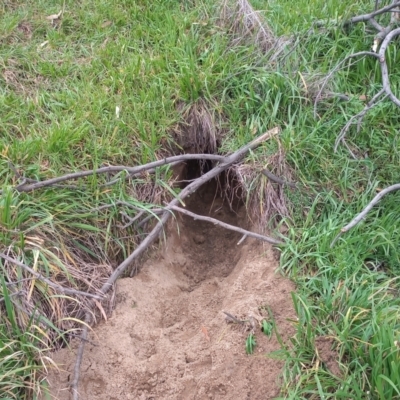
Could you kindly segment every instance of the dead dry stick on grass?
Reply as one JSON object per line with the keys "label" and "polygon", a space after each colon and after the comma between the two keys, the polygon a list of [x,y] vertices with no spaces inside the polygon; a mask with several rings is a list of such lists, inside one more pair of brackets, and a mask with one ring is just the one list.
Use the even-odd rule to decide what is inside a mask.
{"label": "dead dry stick on grass", "polygon": [[[368,51],[360,52],[349,55],[338,64],[326,77],[315,99],[314,106],[314,118],[317,118],[317,103],[321,98],[321,94],[328,81],[333,75],[348,59],[361,56],[372,56],[378,59],[380,63],[381,74],[382,78],[382,88],[365,107],[361,112],[351,118],[343,128],[335,142],[334,149],[336,153],[340,141],[346,146],[353,158],[357,159],[345,141],[345,136],[353,122],[357,119],[357,132],[359,132],[361,126],[362,120],[368,111],[377,105],[387,97],[396,105],[400,107],[400,99],[392,92],[389,75],[388,66],[386,60],[386,51],[389,45],[396,37],[400,35],[400,28],[393,29],[394,25],[399,24],[399,12],[400,2],[394,0],[392,4],[370,13],[354,17],[343,23],[342,25],[345,26],[361,22],[369,22],[378,32],[375,38],[372,48],[372,52]],[[387,12],[391,12],[390,24],[383,28],[374,18]]]}
{"label": "dead dry stick on grass", "polygon": [[384,189],[377,195],[374,198],[364,209],[364,210],[357,215],[350,223],[343,227],[337,236],[335,237],[330,246],[332,248],[335,244],[341,235],[356,226],[359,222],[365,218],[365,217],[380,200],[387,194],[393,191],[400,190],[400,184],[395,184]]}
{"label": "dead dry stick on grass", "polygon": [[[117,172],[126,172],[131,176],[133,176],[160,166],[183,161],[201,159],[221,162],[225,161],[225,157],[211,154],[187,154],[183,155],[169,157],[146,164],[134,167],[122,166],[109,166],[96,169],[72,173],[46,180],[32,183],[30,179],[17,185],[15,188],[18,192],[22,192],[24,193],[29,192],[46,187],[53,187],[61,182],[64,182],[68,180],[74,180],[88,176],[108,173]],[[117,183],[116,179],[113,183]]]}
{"label": "dead dry stick on grass", "polygon": [[[270,139],[280,133],[280,127],[275,127],[243,147],[236,152],[229,156],[225,157],[223,161],[201,177],[195,180],[183,189],[177,198],[173,199],[166,207],[162,216],[156,225],[130,256],[117,267],[103,286],[99,292],[105,295],[115,282],[131,264],[136,259],[158,238],[164,226],[172,214],[172,207],[182,204],[184,199],[188,196],[193,193],[205,183],[214,178],[234,164],[240,162],[247,152],[256,148],[262,143]],[[74,400],[79,400],[79,394],[78,389],[79,385],[80,367],[83,355],[85,342],[87,341],[88,329],[88,323],[85,323],[81,336],[85,340],[81,340],[74,369],[74,378],[70,386]],[[91,316],[87,312],[85,319],[91,323]]]}
{"label": "dead dry stick on grass", "polygon": [[393,39],[400,35],[400,28],[397,28],[389,33],[383,41],[379,51],[379,58],[381,67],[382,77],[382,82],[383,88],[393,103],[400,107],[400,100],[392,93],[389,77],[388,67],[386,62],[385,53],[388,46]]}
{"label": "dead dry stick on grass", "polygon": [[388,46],[393,39],[400,35],[400,28],[398,28],[389,33],[384,40],[378,53],[368,51],[355,53],[348,56],[343,60],[328,74],[323,83],[314,103],[314,118],[317,114],[317,104],[324,87],[333,74],[333,73],[337,71],[344,62],[351,58],[368,55],[372,56],[379,59],[381,70],[383,88],[374,96],[361,112],[351,118],[341,131],[335,142],[334,151],[336,152],[340,142],[346,144],[344,141],[344,137],[355,119],[359,120],[357,130],[359,132],[361,126],[361,122],[367,112],[386,98],[389,97],[394,104],[400,107],[400,100],[392,93],[390,82],[388,68],[385,57],[385,53]]}
{"label": "dead dry stick on grass", "polygon": [[389,12],[395,8],[400,6],[400,2],[398,0],[397,2],[393,2],[393,3],[378,10],[376,10],[368,14],[365,14],[351,18],[343,23],[343,26],[354,24],[361,22],[366,22],[370,20],[375,18],[376,16]]}
{"label": "dead dry stick on grass", "polygon": [[283,242],[267,236],[259,234],[231,225],[210,217],[202,216],[181,208],[176,206],[170,206],[170,210],[171,209],[192,217],[196,220],[206,221],[222,227],[226,229],[238,232],[249,237],[253,237],[260,240],[276,245],[283,244]]}

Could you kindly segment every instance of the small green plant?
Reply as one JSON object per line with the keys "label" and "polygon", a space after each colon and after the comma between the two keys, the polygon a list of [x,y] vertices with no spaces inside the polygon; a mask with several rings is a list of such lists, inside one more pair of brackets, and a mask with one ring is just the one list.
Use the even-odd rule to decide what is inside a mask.
{"label": "small green plant", "polygon": [[269,321],[264,319],[262,322],[262,326],[261,329],[264,334],[269,338],[271,338],[273,330],[273,326],[272,322]]}
{"label": "small green plant", "polygon": [[256,342],[255,335],[252,333],[250,333],[247,338],[246,341],[246,353],[249,354],[253,354],[254,350],[256,346]]}

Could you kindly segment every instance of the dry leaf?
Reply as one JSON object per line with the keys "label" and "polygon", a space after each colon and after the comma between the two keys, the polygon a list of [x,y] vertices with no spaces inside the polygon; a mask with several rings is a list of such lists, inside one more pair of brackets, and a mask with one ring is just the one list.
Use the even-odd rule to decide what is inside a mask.
{"label": "dry leaf", "polygon": [[52,22],[56,20],[60,19],[60,18],[62,14],[62,10],[57,14],[53,14],[46,17],[46,19],[51,21]]}
{"label": "dry leaf", "polygon": [[360,101],[367,101],[367,96],[365,95],[360,95],[359,98]]}

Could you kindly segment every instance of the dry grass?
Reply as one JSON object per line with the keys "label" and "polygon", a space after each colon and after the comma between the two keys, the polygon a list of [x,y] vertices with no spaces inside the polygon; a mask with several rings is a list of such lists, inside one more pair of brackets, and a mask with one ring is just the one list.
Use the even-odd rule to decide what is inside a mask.
{"label": "dry grass", "polygon": [[275,175],[285,181],[289,182],[293,182],[293,175],[292,170],[286,161],[283,148],[280,145],[277,152],[265,158],[264,162],[258,161],[252,164],[242,164],[235,167],[230,172],[234,174],[237,185],[234,192],[240,194],[246,203],[248,210],[248,216],[253,224],[263,230],[275,227],[283,217],[291,217],[291,208],[284,191],[289,190],[286,185],[282,185],[272,181],[261,173],[262,169],[267,169]]}
{"label": "dry grass", "polygon": [[225,0],[222,7],[221,16],[221,21],[225,27],[229,27],[228,32],[233,36],[232,45],[253,44],[257,46],[263,54],[269,54],[269,62],[278,61],[280,57],[284,55],[285,51],[291,43],[292,39],[276,36],[266,21],[259,12],[254,9],[248,0]]}
{"label": "dry grass", "polygon": [[[78,319],[82,319],[84,311],[89,309],[89,299],[78,294],[73,297],[63,294],[15,266],[12,262],[3,259],[2,266],[2,273],[4,277],[15,308],[15,316],[19,326],[24,331],[28,331],[33,323],[45,332],[42,338],[42,343],[45,347],[56,348],[61,345],[67,340],[69,335],[81,327]],[[112,271],[111,265],[105,263],[101,264],[89,261],[87,255],[78,249],[75,243],[64,243],[60,238],[52,244],[48,235],[34,234],[26,242],[26,247],[24,253],[15,251],[10,247],[6,253],[9,257],[19,261],[23,261],[35,270],[50,270],[49,279],[55,284],[84,292],[97,293]],[[94,311],[94,317],[104,317],[111,312],[110,300],[113,296],[113,289],[107,298],[100,302],[96,302],[98,309]],[[41,251],[47,256],[47,260],[38,256]]]}

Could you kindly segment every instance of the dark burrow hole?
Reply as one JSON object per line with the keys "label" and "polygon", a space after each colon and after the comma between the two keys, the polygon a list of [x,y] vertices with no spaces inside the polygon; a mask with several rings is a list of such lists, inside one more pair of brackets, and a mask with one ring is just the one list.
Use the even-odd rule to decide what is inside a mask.
{"label": "dark burrow hole", "polygon": [[[198,192],[202,193],[206,192],[213,193],[215,197],[222,197],[227,202],[228,202],[232,210],[237,210],[244,205],[243,198],[242,199],[243,191],[235,175],[232,171],[223,171],[222,173],[199,188]],[[213,167],[213,162],[210,160],[188,160],[186,163],[182,163],[175,167],[176,187],[183,189],[196,179],[210,171]]]}
{"label": "dark burrow hole", "polygon": [[[183,272],[194,285],[209,278],[223,278],[229,275],[236,265],[240,257],[240,246],[237,245],[243,235],[210,222],[198,220],[186,215],[179,215],[179,233],[181,250],[189,261],[183,268]],[[186,209],[196,214],[212,218],[234,226],[246,228],[248,224],[241,191],[234,173],[224,171],[217,177],[204,184],[194,193],[185,199]],[[176,171],[177,183],[181,189],[213,168],[213,162],[191,160],[178,167]]]}

